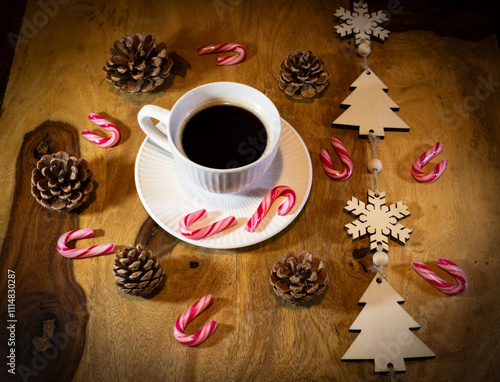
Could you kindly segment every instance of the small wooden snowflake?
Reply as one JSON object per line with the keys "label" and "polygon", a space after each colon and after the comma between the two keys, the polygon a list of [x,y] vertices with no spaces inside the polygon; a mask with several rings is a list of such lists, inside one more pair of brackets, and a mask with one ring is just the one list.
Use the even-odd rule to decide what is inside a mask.
{"label": "small wooden snowflake", "polygon": [[413,231],[396,222],[410,216],[407,206],[400,201],[387,207],[385,204],[385,192],[381,192],[378,196],[372,191],[368,190],[368,203],[365,207],[365,203],[354,197],[349,200],[344,208],[345,211],[359,218],[358,219],[344,226],[350,236],[351,235],[353,240],[369,235],[370,237],[370,247],[373,251],[380,245],[388,252],[388,237],[389,235],[395,240],[404,245]]}
{"label": "small wooden snowflake", "polygon": [[361,1],[353,3],[353,12],[347,10],[341,7],[333,14],[335,18],[343,22],[342,24],[334,27],[339,37],[344,37],[353,35],[355,39],[355,46],[359,45],[363,42],[370,44],[371,36],[383,42],[388,38],[390,32],[379,25],[380,24],[389,20],[383,11],[368,13],[368,5]]}

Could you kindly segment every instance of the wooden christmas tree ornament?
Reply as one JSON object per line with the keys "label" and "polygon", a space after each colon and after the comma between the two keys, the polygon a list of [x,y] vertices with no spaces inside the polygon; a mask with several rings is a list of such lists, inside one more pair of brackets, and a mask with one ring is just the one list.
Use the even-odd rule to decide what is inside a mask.
{"label": "wooden christmas tree ornament", "polygon": [[378,272],[359,301],[364,307],[349,329],[351,331],[360,331],[360,333],[343,356],[342,361],[374,360],[374,372],[406,371],[404,359],[421,358],[432,358],[436,355],[411,331],[420,328],[419,324],[399,305],[405,301],[385,280]]}
{"label": "wooden christmas tree ornament", "polygon": [[399,110],[399,106],[387,95],[388,87],[368,68],[353,82],[350,88],[352,92],[341,104],[341,106],[348,109],[333,122],[334,127],[359,128],[359,135],[365,137],[372,133],[379,137],[384,137],[384,130],[392,130],[409,131],[410,127],[399,117],[394,112]]}

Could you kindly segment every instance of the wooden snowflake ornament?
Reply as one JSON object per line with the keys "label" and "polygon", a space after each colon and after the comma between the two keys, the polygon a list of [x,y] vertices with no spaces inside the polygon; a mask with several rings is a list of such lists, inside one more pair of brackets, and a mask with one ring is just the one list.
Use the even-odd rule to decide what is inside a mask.
{"label": "wooden snowflake ornament", "polygon": [[399,117],[394,112],[399,110],[399,106],[387,95],[388,87],[370,70],[365,70],[352,84],[350,88],[352,92],[341,104],[341,106],[348,109],[333,122],[336,127],[359,128],[359,136],[367,136],[372,133],[379,137],[384,137],[384,130],[394,130],[409,131],[410,127]]}
{"label": "wooden snowflake ornament", "polygon": [[355,46],[359,46],[362,42],[369,44],[372,36],[383,42],[388,38],[390,32],[379,25],[380,24],[389,20],[383,11],[368,13],[368,5],[361,2],[353,2],[353,13],[341,7],[333,14],[335,18],[343,22],[342,24],[334,27],[339,37],[344,37],[353,35],[355,40]]}
{"label": "wooden snowflake ornament", "polygon": [[374,360],[374,372],[406,371],[404,360],[414,358],[431,358],[436,356],[412,331],[420,328],[419,324],[399,305],[405,301],[387,282],[381,275],[377,274],[359,301],[364,307],[351,326],[349,330],[360,332],[342,358],[343,361],[351,361]]}
{"label": "wooden snowflake ornament", "polygon": [[404,245],[413,231],[396,222],[410,216],[407,206],[400,201],[387,207],[385,204],[385,192],[381,192],[377,195],[369,189],[368,194],[368,203],[365,207],[365,203],[354,197],[349,200],[344,208],[345,211],[359,218],[358,219],[344,226],[350,236],[351,235],[353,240],[364,237],[368,234],[370,237],[370,249],[374,250],[380,245],[388,252],[388,237],[389,235],[395,240]]}

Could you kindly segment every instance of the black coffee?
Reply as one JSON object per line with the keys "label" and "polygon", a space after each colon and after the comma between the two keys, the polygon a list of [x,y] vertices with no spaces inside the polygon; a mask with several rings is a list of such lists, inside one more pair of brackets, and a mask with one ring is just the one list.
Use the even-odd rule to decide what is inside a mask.
{"label": "black coffee", "polygon": [[242,107],[229,104],[216,104],[205,108],[195,113],[186,123],[182,135],[181,141],[182,147],[187,157],[194,162],[203,166],[218,169],[227,169],[245,166],[259,159],[262,155],[266,147],[268,138],[266,129],[263,123],[256,115]]}

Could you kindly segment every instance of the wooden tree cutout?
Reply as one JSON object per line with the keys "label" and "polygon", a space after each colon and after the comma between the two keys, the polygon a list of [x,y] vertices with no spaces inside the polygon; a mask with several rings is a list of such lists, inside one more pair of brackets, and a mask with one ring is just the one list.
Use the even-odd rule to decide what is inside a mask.
{"label": "wooden tree cutout", "polygon": [[399,304],[405,301],[378,273],[375,277],[359,301],[360,304],[366,304],[351,326],[349,331],[361,331],[343,357],[341,361],[368,360],[374,360],[374,366],[375,372],[406,371],[404,360],[414,358],[424,358],[435,357],[434,353],[417,337],[412,333],[411,329],[419,329],[419,325]]}
{"label": "wooden tree cutout", "polygon": [[410,127],[399,117],[394,112],[399,110],[399,106],[387,95],[388,87],[369,69],[363,72],[352,84],[350,88],[352,92],[341,104],[342,107],[347,107],[347,110],[332,123],[338,127],[359,128],[359,136],[367,136],[372,132],[379,137],[384,137],[384,130],[396,130],[409,131]]}

